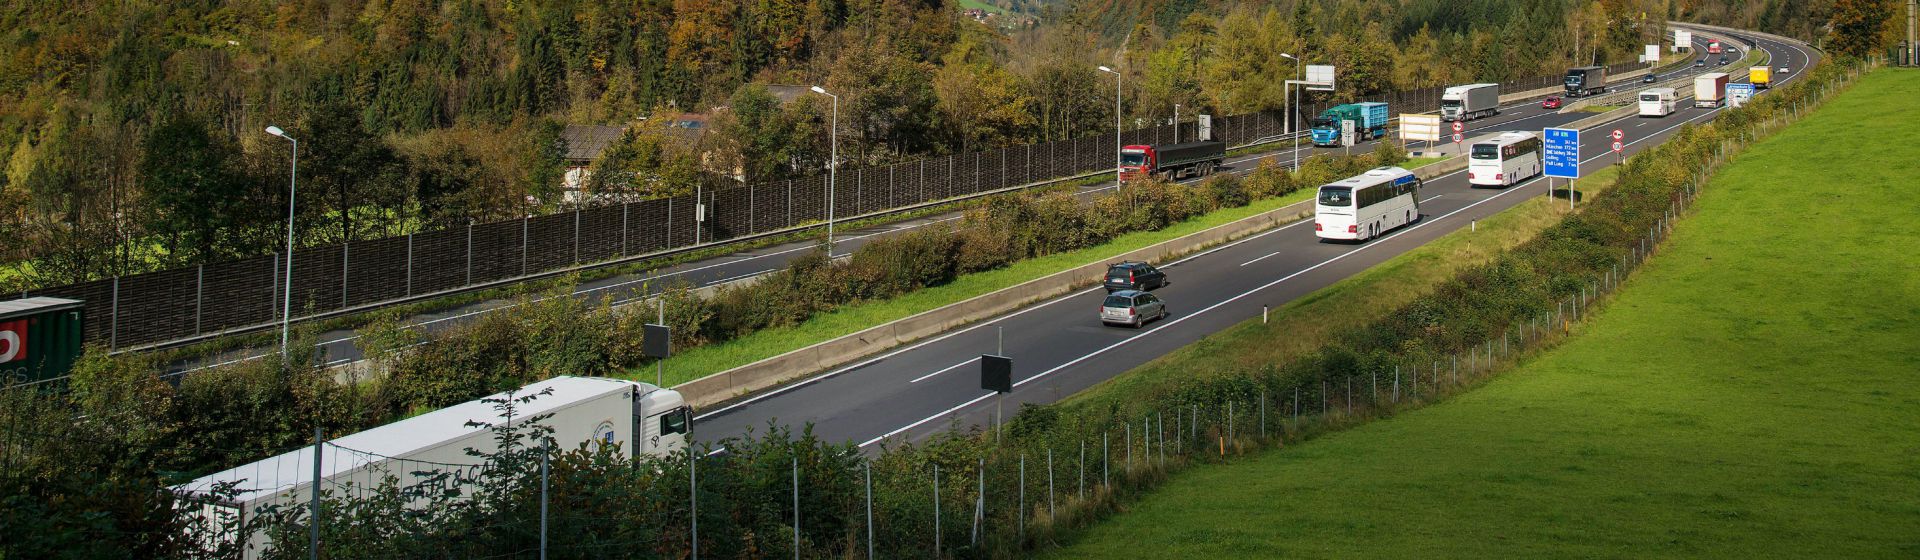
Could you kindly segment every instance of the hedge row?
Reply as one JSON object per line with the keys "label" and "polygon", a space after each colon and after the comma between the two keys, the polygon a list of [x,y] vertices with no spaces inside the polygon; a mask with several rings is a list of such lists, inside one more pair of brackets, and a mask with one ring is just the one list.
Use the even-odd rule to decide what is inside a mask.
{"label": "hedge row", "polygon": [[[641,325],[655,320],[652,312],[632,313],[558,292],[524,297],[511,311],[489,313],[420,344],[419,335],[387,317],[362,330],[361,347],[387,364],[383,377],[344,384],[314,363],[312,330],[302,331],[291,355],[214,367],[183,377],[161,378],[158,366],[135,357],[109,357],[96,348],[81,360],[64,389],[0,389],[0,529],[21,537],[0,545],[0,555],[31,555],[50,550],[68,550],[78,557],[160,557],[207,554],[199,541],[187,539],[172,496],[152,490],[308,444],[316,426],[329,434],[351,433],[420,412],[488,395],[557,375],[606,375],[643,365]],[[1268,161],[1243,179],[1220,175],[1195,185],[1143,182],[1083,204],[1064,192],[999,196],[969,212],[956,229],[877,238],[844,260],[831,261],[818,250],[751,286],[723,289],[709,300],[672,290],[663,300],[679,346],[720,343],[757,330],[794,324],[842,306],[884,299],[1025,259],[1098,245],[1124,233],[1158,229],[1195,216],[1335,179],[1403,155],[1389,149],[1356,157],[1314,158],[1295,174]],[[429,531],[416,519],[407,523],[419,534],[341,536],[330,543],[376,538],[402,552],[450,545],[465,521],[443,519],[445,531]],[[779,434],[760,445],[829,461],[839,473],[855,458],[851,449]],[[716,547],[753,547],[756,539],[720,529],[752,517],[735,511],[713,522]],[[572,479],[637,492],[649,485],[582,473]],[[506,550],[502,540],[460,535],[461,551]],[[392,503],[339,504],[366,522]],[[702,493],[730,494],[724,475],[703,476]],[[628,473],[649,480],[674,474],[671,464]],[[501,499],[524,499],[524,489],[505,478]],[[447,510],[462,515],[502,512],[488,506]],[[823,551],[836,525],[820,524]],[[756,449],[750,442],[730,442],[729,450]],[[568,457],[563,464],[592,464],[586,457]],[[357,531],[358,522],[327,530]],[[731,462],[755,455],[737,450]],[[485,556],[450,552],[442,556]]]}

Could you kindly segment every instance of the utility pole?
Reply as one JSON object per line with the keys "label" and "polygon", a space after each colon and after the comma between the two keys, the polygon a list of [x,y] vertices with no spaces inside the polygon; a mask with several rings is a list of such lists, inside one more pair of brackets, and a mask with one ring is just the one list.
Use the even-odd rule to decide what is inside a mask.
{"label": "utility pole", "polygon": [[1907,4],[1908,16],[1906,51],[1907,65],[1912,66],[1920,66],[1920,55],[1916,55],[1916,51],[1920,51],[1920,0],[1908,0]]}

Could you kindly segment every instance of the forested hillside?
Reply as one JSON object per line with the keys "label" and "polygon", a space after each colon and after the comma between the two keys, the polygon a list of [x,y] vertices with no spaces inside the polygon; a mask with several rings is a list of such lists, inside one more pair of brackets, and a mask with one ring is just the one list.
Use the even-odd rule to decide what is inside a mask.
{"label": "forested hillside", "polygon": [[[691,190],[695,182],[758,181],[816,173],[826,162],[829,104],[825,95],[775,97],[760,84],[820,85],[840,96],[842,157],[857,165],[1096,133],[1113,126],[1113,77],[1094,68],[1114,65],[1125,74],[1123,114],[1128,127],[1195,113],[1229,114],[1280,107],[1282,79],[1296,70],[1279,52],[1341,66],[1341,98],[1400,88],[1553,73],[1573,62],[1632,60],[1636,47],[1658,37],[1669,5],[1657,0],[1353,0],[1250,3],[1186,0],[962,3],[933,0],[297,0],[106,1],[17,2],[0,9],[0,148],[6,149],[0,201],[0,289],[14,290],[270,252],[284,234],[290,142],[261,132],[272,123],[300,141],[298,223],[302,245],[374,237],[549,211],[570,203],[559,192],[564,166],[563,126],[593,124],[631,127],[598,164],[588,195],[646,197]],[[1041,18],[1033,28],[1009,32],[962,15],[964,6],[1007,6]],[[668,128],[688,112],[708,118],[707,133],[692,141]]]}

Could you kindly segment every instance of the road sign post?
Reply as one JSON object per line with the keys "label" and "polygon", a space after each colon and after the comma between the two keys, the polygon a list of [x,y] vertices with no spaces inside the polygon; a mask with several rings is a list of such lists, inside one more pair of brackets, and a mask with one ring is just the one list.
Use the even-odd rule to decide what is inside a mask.
{"label": "road sign post", "polygon": [[1455,144],[1456,151],[1464,153],[1461,149],[1461,145],[1464,139],[1464,125],[1462,121],[1455,121],[1451,123],[1452,135],[1452,140]]}
{"label": "road sign post", "polygon": [[1623,147],[1624,132],[1620,129],[1614,129],[1611,134],[1613,141],[1611,145],[1611,149],[1616,155],[1617,164],[1624,164]]}
{"label": "road sign post", "polygon": [[1545,174],[1549,179],[1549,196],[1552,196],[1552,178],[1565,178],[1570,180],[1568,184],[1570,210],[1575,205],[1574,199],[1573,180],[1579,179],[1579,166],[1580,160],[1579,151],[1580,131],[1576,129],[1554,128],[1545,128],[1542,135],[1544,141],[1542,151]]}

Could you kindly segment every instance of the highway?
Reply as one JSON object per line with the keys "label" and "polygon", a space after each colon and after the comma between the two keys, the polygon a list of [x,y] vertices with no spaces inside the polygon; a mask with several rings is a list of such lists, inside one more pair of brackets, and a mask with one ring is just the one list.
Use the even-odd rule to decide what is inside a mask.
{"label": "highway", "polygon": [[[1013,358],[1015,390],[1004,398],[1004,411],[1018,410],[1019,404],[1053,402],[1258,314],[1263,305],[1279,306],[1547,191],[1544,178],[1501,190],[1469,188],[1462,171],[1427,181],[1421,193],[1421,220],[1378,239],[1360,245],[1321,243],[1307,219],[1164,265],[1173,284],[1155,291],[1169,305],[1172,316],[1138,330],[1101,326],[1095,315],[1104,291],[1097,287],[1049,300],[848,366],[823,373],[697,415],[695,435],[708,444],[774,423],[796,427],[811,422],[816,434],[829,441],[854,441],[870,450],[887,441],[919,441],[953,426],[988,425],[996,409],[995,396],[979,388],[977,356],[997,352]],[[1607,132],[1616,128],[1626,131],[1625,148],[1629,154],[1656,145],[1682,125],[1709,120],[1722,109],[1685,108],[1665,118],[1630,117],[1586,130],[1581,136],[1582,175],[1614,163]],[[1516,106],[1499,116],[1469,123],[1476,134],[1507,130],[1537,130],[1585,118],[1592,113],[1564,114]],[[1760,40],[1758,47],[1773,55],[1774,66],[1789,61],[1796,68],[1811,67],[1812,52],[1799,45]],[[1664,77],[1677,78],[1718,68],[1710,63],[1708,67],[1677,70]]]}
{"label": "highway", "polygon": [[[578,284],[570,295],[596,302],[610,298],[615,305],[640,301],[661,290],[678,285],[707,286],[743,280],[783,268],[792,259],[818,247],[817,238],[752,249],[635,274],[619,275]],[[519,303],[511,299],[492,299],[409,316],[403,322],[430,335],[463,325],[485,314],[513,307]],[[871,239],[921,228],[953,225],[961,216],[959,211],[872,227],[836,232],[835,256],[850,254]],[[1536,101],[1528,100],[1503,107],[1500,115],[1467,123],[1468,136],[1518,126],[1540,128],[1535,122],[1555,112],[1540,108]],[[357,344],[358,333],[350,329],[334,329],[317,334],[318,357],[326,366],[339,366],[365,359]],[[255,347],[227,352],[211,358],[191,359],[168,364],[164,374],[171,376],[276,354],[277,348]],[[1253,171],[1254,163],[1263,158],[1275,158],[1278,164],[1291,166],[1296,150],[1285,148],[1229,158],[1221,173],[1244,174]],[[1089,197],[1115,188],[1113,182],[1078,187],[1081,196]],[[1302,145],[1298,155],[1302,158],[1343,151],[1339,148],[1318,148]],[[1688,66],[1662,74],[1662,80],[1711,70]],[[1614,81],[1615,88],[1631,88],[1638,85],[1636,79]],[[1354,146],[1353,151],[1357,153],[1373,149],[1373,141]],[[1696,35],[1696,52],[1704,52],[1705,39]]]}

